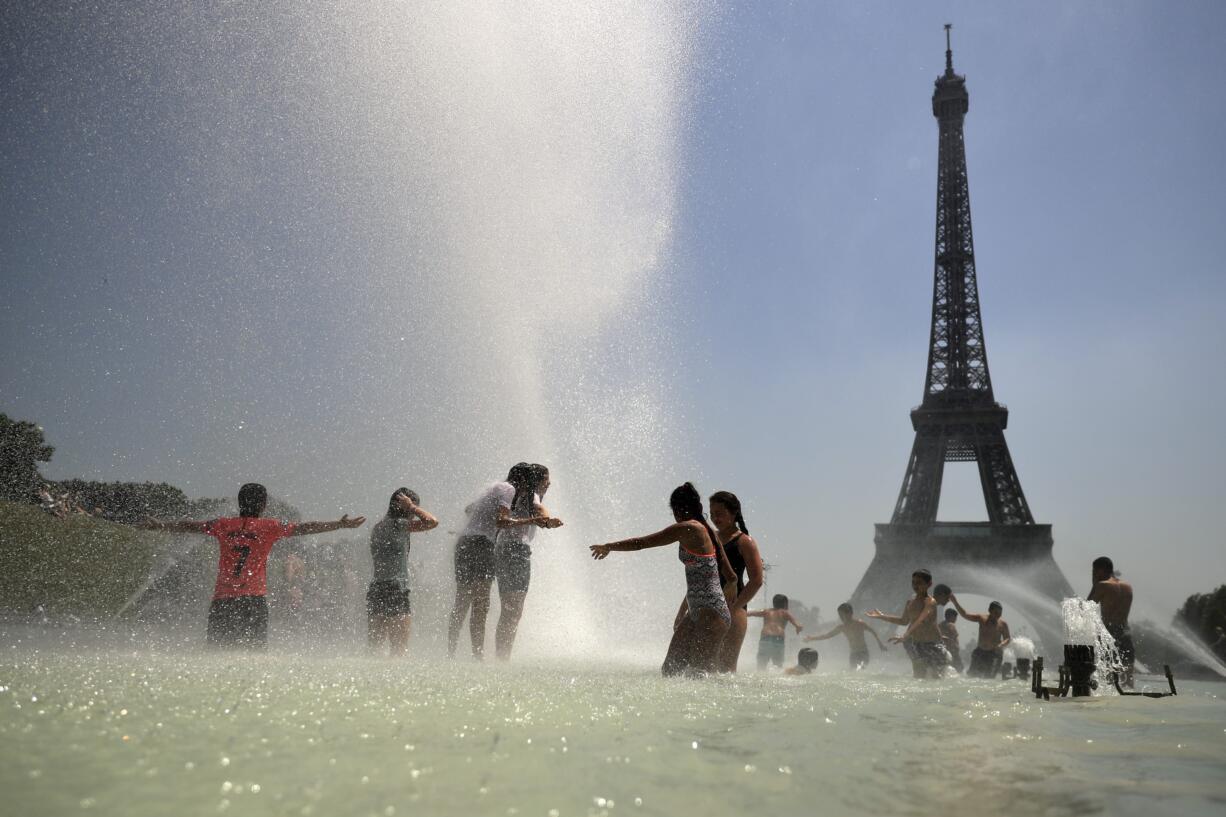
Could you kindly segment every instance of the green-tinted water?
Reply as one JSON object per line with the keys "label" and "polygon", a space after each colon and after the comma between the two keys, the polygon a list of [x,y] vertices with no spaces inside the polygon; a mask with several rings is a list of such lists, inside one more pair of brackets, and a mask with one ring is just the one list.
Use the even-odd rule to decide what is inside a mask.
{"label": "green-tinted water", "polygon": [[1183,683],[1179,698],[1035,702],[1023,682],[917,682],[895,675],[848,675],[839,668],[806,678],[752,675],[703,681],[661,679],[652,668],[547,664],[496,666],[318,656],[221,657],[98,651],[75,655],[15,645],[0,660],[0,808],[6,814],[540,815],[637,814],[936,814],[947,808],[982,814],[1221,814],[1226,802],[1226,706],[1220,685]]}

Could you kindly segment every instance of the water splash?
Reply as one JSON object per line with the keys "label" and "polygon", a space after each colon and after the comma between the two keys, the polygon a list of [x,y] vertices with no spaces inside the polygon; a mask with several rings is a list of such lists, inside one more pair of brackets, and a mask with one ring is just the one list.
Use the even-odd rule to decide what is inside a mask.
{"label": "water splash", "polygon": [[1107,629],[1102,619],[1100,604],[1077,597],[1064,599],[1061,606],[1065,644],[1094,647],[1098,688],[1095,694],[1114,694],[1114,676],[1125,668],[1114,638]]}

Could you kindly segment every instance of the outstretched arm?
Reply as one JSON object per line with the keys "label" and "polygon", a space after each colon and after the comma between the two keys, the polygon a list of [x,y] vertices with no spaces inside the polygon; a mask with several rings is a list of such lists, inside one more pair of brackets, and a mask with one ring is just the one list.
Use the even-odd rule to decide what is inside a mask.
{"label": "outstretched arm", "polygon": [[685,523],[676,523],[662,530],[644,537],[635,537],[605,544],[590,546],[593,558],[599,560],[606,558],[610,552],[625,552],[663,546],[679,542],[688,527]]}
{"label": "outstretched arm", "polygon": [[761,610],[747,611],[747,616],[752,617],[765,617],[769,611],[765,609]]}
{"label": "outstretched arm", "polygon": [[977,623],[982,623],[986,617],[981,614],[975,614],[967,613],[962,607],[953,593],[950,593],[950,601],[955,607],[960,616],[969,621]]}
{"label": "outstretched arm", "polygon": [[887,649],[886,644],[881,639],[874,629],[868,625],[864,623],[863,628],[872,635],[878,644],[880,649],[884,651]]}
{"label": "outstretched arm", "polygon": [[133,526],[139,529],[162,531],[176,533],[193,533],[202,534],[206,533],[207,522],[185,520],[174,522],[165,522],[149,517]]}
{"label": "outstretched arm", "polygon": [[539,525],[546,517],[539,516],[535,514],[530,515],[526,517],[514,517],[509,507],[503,505],[498,508],[498,517],[495,524],[498,529],[505,529],[533,525]]}
{"label": "outstretched arm", "polygon": [[909,619],[904,616],[894,616],[884,613],[879,610],[876,609],[865,612],[866,616],[900,626],[905,625],[909,623]]}
{"label": "outstretched arm", "polygon": [[839,625],[825,634],[806,636],[803,641],[809,642],[827,640],[843,632],[844,628],[844,625]]}
{"label": "outstretched arm", "polygon": [[356,528],[365,523],[365,517],[359,516],[351,519],[347,515],[343,515],[341,519],[333,522],[308,522],[296,524],[290,536],[299,536],[330,532],[342,529]]}

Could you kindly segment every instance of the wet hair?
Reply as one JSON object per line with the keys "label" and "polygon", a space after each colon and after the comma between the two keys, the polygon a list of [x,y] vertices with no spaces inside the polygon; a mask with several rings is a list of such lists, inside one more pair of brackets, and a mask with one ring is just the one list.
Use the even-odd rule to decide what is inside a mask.
{"label": "wet hair", "polygon": [[912,577],[919,577],[925,580],[928,584],[932,584],[932,575],[930,571],[924,568],[919,568],[912,573]]}
{"label": "wet hair", "polygon": [[549,473],[546,466],[539,464],[520,463],[513,467],[507,481],[515,488],[515,493],[512,503],[512,509],[521,513],[525,510],[530,514],[532,509],[532,501],[539,487]]}
{"label": "wet hair", "polygon": [[811,672],[817,668],[819,660],[819,652],[815,649],[806,647],[800,650],[797,657],[798,666],[807,672]]}
{"label": "wet hair", "polygon": [[706,518],[701,496],[692,483],[687,482],[675,489],[670,495],[669,504],[674,513],[684,521],[698,521],[702,523],[707,532],[718,555],[723,550],[715,533]]}
{"label": "wet hair", "polygon": [[933,596],[950,595],[952,591],[949,585],[942,583],[936,585],[933,589]]}
{"label": "wet hair", "polygon": [[837,607],[837,612],[841,613],[845,612],[850,616],[853,612],[853,608],[850,603],[844,602]]}
{"label": "wet hair", "polygon": [[413,491],[406,487],[401,487],[394,492],[389,501],[387,516],[391,518],[407,518],[409,514],[398,501],[398,497],[402,494],[408,496],[415,505],[420,503],[420,497]]}
{"label": "wet hair", "polygon": [[240,517],[259,517],[266,507],[268,496],[267,490],[262,484],[254,483],[246,483],[240,487],[237,498]]}
{"label": "wet hair", "polygon": [[787,596],[783,594],[775,594],[772,599],[773,608],[786,610],[789,606],[789,600]]}
{"label": "wet hair", "polygon": [[1092,566],[1095,569],[1102,570],[1110,574],[1114,575],[1114,567],[1112,559],[1110,557],[1102,556],[1097,558],[1093,561]]}
{"label": "wet hair", "polygon": [[992,601],[989,605],[989,613],[994,607],[1002,612],[1003,612],[1003,607],[1000,602],[996,601]]}
{"label": "wet hair", "polygon": [[741,502],[733,493],[726,491],[717,491],[709,497],[710,502],[718,504],[724,507],[734,516],[736,525],[741,532],[748,535],[749,531],[743,517]]}
{"label": "wet hair", "polygon": [[958,613],[953,609],[946,609],[944,616],[945,620],[948,621],[956,620]]}

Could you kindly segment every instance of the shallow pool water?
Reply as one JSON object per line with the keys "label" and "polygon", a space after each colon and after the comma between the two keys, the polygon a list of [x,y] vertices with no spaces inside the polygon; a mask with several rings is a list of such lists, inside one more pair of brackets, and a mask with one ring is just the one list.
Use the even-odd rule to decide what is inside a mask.
{"label": "shallow pool water", "polygon": [[539,815],[826,814],[930,815],[946,810],[1012,815],[1224,813],[1226,799],[1226,686],[1183,682],[1177,699],[1110,699],[1036,702],[1022,681],[916,681],[881,667],[878,674],[852,675],[833,667],[804,678],[752,674],[703,681],[662,679],[653,667],[536,662],[496,666],[440,660],[401,661],[326,655],[209,655],[105,649],[38,649],[24,642],[5,644],[0,664],[0,786],[5,814]]}

